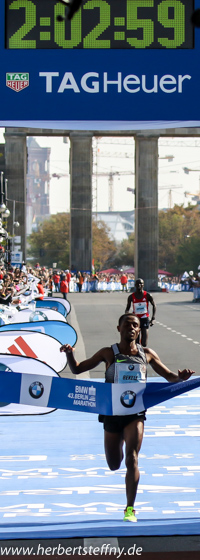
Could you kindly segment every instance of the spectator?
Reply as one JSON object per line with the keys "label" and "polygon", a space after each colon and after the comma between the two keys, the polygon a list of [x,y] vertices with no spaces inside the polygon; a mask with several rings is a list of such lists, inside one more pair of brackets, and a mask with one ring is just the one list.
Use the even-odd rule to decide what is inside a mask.
{"label": "spectator", "polygon": [[38,291],[41,297],[37,297],[36,299],[43,300],[44,298],[45,290],[44,292],[43,282],[41,278],[40,278],[38,283],[37,286]]}
{"label": "spectator", "polygon": [[60,290],[60,275],[58,273],[59,272],[54,273],[53,278],[53,279],[55,287],[55,290],[58,294]]}
{"label": "spectator", "polygon": [[83,285],[84,279],[81,272],[79,271],[77,274],[77,281],[78,291],[80,292],[82,291],[82,287]]}
{"label": "spectator", "polygon": [[68,283],[68,288],[70,293],[70,288],[71,274],[69,270],[68,269],[64,272],[66,272],[66,279]]}
{"label": "spectator", "polygon": [[63,297],[66,301],[67,297],[67,294],[69,290],[68,285],[68,281],[67,283],[66,276],[61,282],[60,287],[60,291],[63,295]]}
{"label": "spectator", "polygon": [[125,273],[123,273],[120,279],[122,287],[122,291],[127,291],[127,286],[128,278]]}

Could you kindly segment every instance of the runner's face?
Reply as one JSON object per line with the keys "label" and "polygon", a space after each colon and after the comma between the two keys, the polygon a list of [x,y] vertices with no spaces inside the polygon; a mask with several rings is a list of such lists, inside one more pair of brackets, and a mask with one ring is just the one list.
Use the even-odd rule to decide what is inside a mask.
{"label": "runner's face", "polygon": [[120,326],[118,324],[118,332],[119,330],[121,336],[121,340],[125,340],[129,342],[136,340],[138,336],[140,331],[140,327],[138,318],[130,315],[127,315],[122,322]]}
{"label": "runner's face", "polygon": [[135,285],[136,289],[138,292],[142,292],[144,288],[144,282],[140,281],[136,281]]}

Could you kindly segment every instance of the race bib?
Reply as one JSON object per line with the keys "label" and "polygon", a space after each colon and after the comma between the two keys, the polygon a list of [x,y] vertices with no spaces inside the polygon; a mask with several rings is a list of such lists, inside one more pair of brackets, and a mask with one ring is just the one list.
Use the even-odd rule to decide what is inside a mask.
{"label": "race bib", "polygon": [[134,303],[134,310],[136,314],[147,314],[147,305],[146,301],[142,302],[138,302]]}
{"label": "race bib", "polygon": [[114,383],[121,383],[119,384],[126,383],[132,383],[141,382],[145,383],[146,381],[146,365],[137,363],[136,364],[130,363],[115,363]]}

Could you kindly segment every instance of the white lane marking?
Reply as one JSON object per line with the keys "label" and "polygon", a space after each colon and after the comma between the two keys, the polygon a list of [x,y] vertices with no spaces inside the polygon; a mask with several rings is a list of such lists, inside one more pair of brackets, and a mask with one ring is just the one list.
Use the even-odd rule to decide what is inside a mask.
{"label": "white lane marking", "polygon": [[169,331],[171,331],[171,332],[176,334],[179,335],[184,338],[188,341],[190,341],[194,344],[199,345],[200,343],[200,342],[196,341],[195,341],[191,338],[187,337],[187,335],[183,334],[180,332],[173,329],[172,329],[166,325],[158,321],[156,321],[157,324],[165,328]]}

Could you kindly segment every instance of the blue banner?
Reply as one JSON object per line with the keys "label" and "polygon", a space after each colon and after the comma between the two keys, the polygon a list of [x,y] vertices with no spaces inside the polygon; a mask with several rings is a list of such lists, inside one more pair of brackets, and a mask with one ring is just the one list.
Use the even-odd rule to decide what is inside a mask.
{"label": "blue banner", "polygon": [[[63,17],[62,22],[57,19],[65,14],[65,6],[54,0],[26,0],[21,1],[0,1],[0,54],[1,60],[0,79],[1,126],[30,126],[46,128],[60,128],[68,130],[113,130],[132,129],[138,123],[139,129],[147,127],[150,118],[155,125],[164,120],[163,127],[167,126],[167,120],[173,128],[180,121],[196,122],[199,117],[199,101],[200,79],[199,67],[200,37],[199,30],[193,28],[191,21],[192,11],[200,7],[200,0],[175,0],[171,3],[164,0],[153,0],[149,3],[111,0],[95,2],[83,0],[81,8],[70,22]],[[186,126],[199,126],[199,124],[189,124]]]}
{"label": "blue banner", "polygon": [[38,406],[63,409],[107,415],[128,415],[140,412],[157,404],[200,386],[200,377],[191,379],[185,382],[171,383],[165,383],[149,382],[146,386],[141,383],[141,390],[135,391],[134,384],[113,384],[73,379],[67,379],[41,375],[40,376],[39,365],[37,365],[35,374],[31,374],[1,371],[0,374],[0,401],[17,403],[32,406]]}

